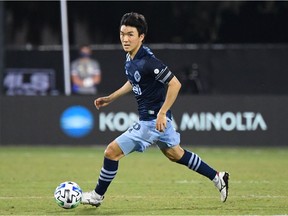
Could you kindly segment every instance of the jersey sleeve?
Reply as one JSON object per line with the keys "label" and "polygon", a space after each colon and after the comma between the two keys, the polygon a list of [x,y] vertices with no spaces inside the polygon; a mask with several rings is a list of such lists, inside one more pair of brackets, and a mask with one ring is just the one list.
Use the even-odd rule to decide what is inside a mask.
{"label": "jersey sleeve", "polygon": [[174,76],[174,74],[170,71],[168,67],[159,60],[155,58],[150,58],[148,62],[146,63],[145,68],[155,79],[156,80],[164,84],[168,84],[170,81]]}

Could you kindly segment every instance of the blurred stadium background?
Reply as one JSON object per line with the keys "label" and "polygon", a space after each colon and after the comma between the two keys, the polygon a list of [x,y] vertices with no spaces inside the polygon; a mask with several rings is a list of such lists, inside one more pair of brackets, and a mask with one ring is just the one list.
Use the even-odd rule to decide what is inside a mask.
{"label": "blurred stadium background", "polygon": [[[127,96],[111,106],[99,111],[94,110],[93,101],[95,97],[107,94],[121,86],[125,79],[123,68],[124,55],[119,43],[118,31],[120,18],[125,12],[136,11],[142,13],[146,16],[149,26],[146,42],[158,57],[164,61],[182,82],[183,86],[181,93],[173,109],[177,129],[182,133],[182,143],[189,145],[226,146],[287,146],[288,136],[288,66],[287,62],[288,56],[288,1],[282,1],[167,1],[138,1],[115,1],[111,2],[101,1],[62,1],[62,8],[60,1],[0,1],[0,8],[0,105],[0,145],[94,145],[106,143],[126,129],[137,116],[132,94]],[[68,46],[69,62],[76,58],[79,44],[91,44],[94,52],[93,56],[101,63],[102,79],[98,95],[82,96],[71,95],[67,89],[67,66],[65,69],[65,42]],[[67,6],[67,22],[68,38],[63,37],[63,10],[63,5]]]}

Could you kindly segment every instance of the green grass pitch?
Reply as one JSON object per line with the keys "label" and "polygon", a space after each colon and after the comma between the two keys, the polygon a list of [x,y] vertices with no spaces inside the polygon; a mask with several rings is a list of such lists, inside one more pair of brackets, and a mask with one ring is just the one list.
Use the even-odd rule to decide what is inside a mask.
{"label": "green grass pitch", "polygon": [[195,152],[206,162],[219,170],[226,170],[230,172],[230,188],[227,203],[221,203],[218,191],[208,179],[192,171],[185,167],[168,161],[157,148],[150,148],[144,153],[134,153],[120,161],[118,174],[112,183],[100,208],[80,205],[75,209],[67,210],[58,207],[54,200],[53,195],[56,186],[63,181],[71,180],[77,182],[81,187],[83,191],[92,190],[95,186],[102,163],[104,147],[0,147],[0,215],[288,215],[288,148],[233,148],[199,147],[193,148],[189,145],[187,148]]}

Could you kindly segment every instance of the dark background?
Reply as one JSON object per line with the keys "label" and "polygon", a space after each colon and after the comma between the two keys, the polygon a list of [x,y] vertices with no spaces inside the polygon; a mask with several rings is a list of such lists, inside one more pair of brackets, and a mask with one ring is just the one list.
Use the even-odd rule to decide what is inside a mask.
{"label": "dark background", "polygon": [[[165,62],[182,83],[181,94],[238,95],[288,95],[288,90],[287,86],[288,80],[288,45],[271,46],[257,45],[226,46],[220,47],[211,45],[206,47],[201,46],[190,49],[186,47],[158,49],[153,49],[156,56]],[[55,70],[56,80],[56,87],[59,91],[60,96],[64,94],[63,83],[64,83],[63,68],[62,51],[49,50],[45,51],[37,50],[6,50],[6,68],[51,68]],[[101,64],[102,74],[102,80],[98,89],[100,94],[108,94],[122,86],[126,79],[124,69],[125,53],[120,49],[114,50],[95,50],[94,55]],[[197,70],[198,76],[193,80],[187,79],[187,72],[190,72],[192,64],[197,64]],[[202,88],[200,90],[195,87],[195,81],[200,81]],[[71,58],[77,57],[77,50],[71,50]],[[155,46],[151,45],[152,49]]]}
{"label": "dark background", "polygon": [[[70,61],[78,56],[77,48],[82,44],[91,44],[94,52],[93,57],[100,61],[103,79],[99,87],[99,95],[108,94],[125,83],[124,66],[125,55],[119,43],[119,22],[124,13],[135,11],[145,15],[149,25],[149,29],[146,41],[158,58],[164,61],[183,83],[181,94],[172,108],[177,122],[183,113],[205,112],[218,113],[240,113],[247,112],[260,113],[267,124],[268,130],[244,131],[233,130],[229,131],[198,131],[192,130],[182,131],[183,144],[245,146],[287,146],[287,132],[288,56],[288,1],[146,1],[68,1]],[[99,131],[98,113],[93,105],[94,96],[65,96],[64,91],[64,75],[63,68],[60,1],[0,1],[0,86],[2,90],[3,77],[9,68],[40,69],[51,69],[55,71],[55,82],[57,93],[45,96],[7,96],[4,90],[0,92],[0,145],[6,145],[81,145],[106,143],[121,133],[120,131]],[[92,112],[95,119],[95,128],[88,136],[78,139],[65,136],[59,125],[60,117],[66,108],[81,104]],[[132,96],[127,96],[102,112],[134,112],[136,108]],[[198,75],[193,83],[188,82],[190,69]],[[202,88],[195,88],[195,81],[200,81]]]}
{"label": "dark background", "polygon": [[[286,63],[288,42],[288,1],[282,1],[143,1],[67,1],[69,29],[70,61],[78,57],[78,47],[82,44],[91,44],[94,52],[93,57],[100,62],[103,78],[99,88],[100,93],[108,93],[114,90],[117,84],[126,81],[123,72],[123,63],[125,54],[121,49],[119,42],[119,23],[122,15],[127,12],[136,11],[145,14],[149,27],[146,42],[152,49],[158,58],[164,61],[183,83],[182,93],[205,94],[287,94],[288,68]],[[1,80],[6,68],[50,68],[55,70],[56,81],[55,85],[60,95],[64,93],[64,74],[63,70],[60,1],[5,1],[0,3],[3,33],[0,38],[3,45],[0,53],[4,56],[0,61],[2,75]],[[197,79],[200,80],[202,86],[200,90],[195,87],[195,82],[188,82],[192,66],[196,66]]]}
{"label": "dark background", "polygon": [[[76,45],[80,43],[100,44],[107,43],[119,43],[118,30],[120,20],[123,14],[129,12],[133,11],[145,14],[149,27],[147,38],[147,43],[288,43],[288,29],[287,25],[288,15],[288,1],[146,1],[68,1],[69,34],[70,45]],[[61,44],[60,1],[4,1],[6,45],[17,45],[30,44],[34,45],[53,44]]]}

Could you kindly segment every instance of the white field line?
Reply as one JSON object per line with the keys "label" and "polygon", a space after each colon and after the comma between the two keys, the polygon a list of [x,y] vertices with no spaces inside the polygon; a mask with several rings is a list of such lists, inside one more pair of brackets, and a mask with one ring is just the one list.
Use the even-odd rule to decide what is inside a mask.
{"label": "white field line", "polygon": [[[278,196],[272,195],[257,195],[251,194],[249,195],[245,195],[237,196],[229,195],[229,198],[232,199],[278,199],[282,198],[287,199],[288,197],[288,196],[276,195]],[[41,199],[53,199],[53,195],[51,196],[14,196],[16,197],[8,196],[2,196],[1,195],[0,200],[5,200],[22,199],[26,199],[31,200],[36,199],[34,200]],[[191,195],[193,196],[181,196],[181,198],[194,199],[211,199],[218,198],[218,196],[197,196]],[[122,195],[118,196],[109,196],[112,198],[117,198],[136,199],[142,199],[147,198],[147,196],[138,196],[140,195],[134,196],[125,195]],[[164,198],[161,196],[150,196],[148,197],[158,198]]]}
{"label": "white field line", "polygon": [[[270,194],[264,195],[257,195],[253,194],[237,196],[234,196],[230,194],[228,198],[235,199],[279,199],[281,198],[288,199],[288,195],[268,195]],[[0,196],[0,200],[4,200],[23,199],[53,199],[53,195],[51,196]],[[231,181],[230,179],[229,183],[232,184],[272,184],[272,182],[267,180],[261,180],[257,181],[253,180],[249,181]],[[203,183],[203,181],[197,180],[179,180],[174,182],[177,184],[198,184]],[[196,196],[192,195],[194,196],[187,196],[184,198],[191,199],[208,199],[217,197],[219,196]],[[116,198],[121,198],[140,199],[147,198],[144,196],[128,196],[124,195],[126,196],[110,196]],[[145,181],[146,184],[160,184],[167,183],[167,181],[149,181]],[[126,182],[118,181],[117,180],[112,183],[117,184],[129,184],[129,182],[125,181]],[[94,181],[84,181],[86,182],[82,182],[82,184],[92,184],[96,182]],[[152,196],[155,198],[162,198],[162,196]],[[288,181],[284,181],[284,183],[288,183]]]}
{"label": "white field line", "polygon": [[[250,180],[246,181],[238,180],[229,180],[229,183],[232,184],[274,184],[275,182],[276,181],[262,180]],[[172,181],[169,183],[174,184],[172,183],[179,184],[197,184],[197,185],[205,182],[207,180],[200,181],[202,180],[175,180],[177,181]],[[167,181],[163,180],[164,181],[159,181],[159,180],[157,181],[143,181],[143,183],[148,184],[167,184]],[[114,179],[113,184],[128,184],[135,183],[134,181],[128,182],[130,181],[123,181],[115,180]],[[93,185],[98,181],[94,180],[92,181],[82,181],[81,184],[91,185],[89,184],[92,184]],[[283,180],[285,181],[281,181],[281,183],[288,184],[288,180]],[[137,181],[138,183],[142,183],[141,181]],[[280,182],[278,181],[277,181],[278,183]],[[1,187],[1,182],[0,185]],[[208,181],[209,183],[209,180]]]}
{"label": "white field line", "polygon": [[[247,181],[243,180],[245,181],[239,180],[229,180],[229,183],[234,184],[272,184],[275,182],[273,181],[274,182],[267,180],[249,180]],[[175,181],[175,183],[182,184],[198,184],[202,182],[203,184],[203,181],[191,180],[187,181],[189,180],[179,180],[181,181],[177,180],[179,181]],[[288,185],[288,181],[286,180],[284,181],[281,182],[283,183],[287,183]],[[277,182],[279,182],[278,180]]]}
{"label": "white field line", "polygon": [[[246,181],[238,180],[229,180],[229,183],[232,184],[272,184],[276,183],[274,181],[264,180],[250,180]],[[177,180],[173,182],[177,184],[200,184],[206,181],[196,180]],[[143,183],[148,184],[163,184],[163,183],[167,184],[167,181],[146,181]],[[116,180],[112,182],[118,184],[128,184],[131,182],[124,181],[120,181]],[[86,181],[82,183],[88,184],[95,183],[95,181]],[[286,180],[280,182],[282,183],[288,184],[288,181]],[[279,184],[279,181],[277,181],[278,182]],[[131,183],[133,183],[132,181]],[[171,183],[173,183],[172,181]],[[139,181],[138,182],[139,184]]]}

